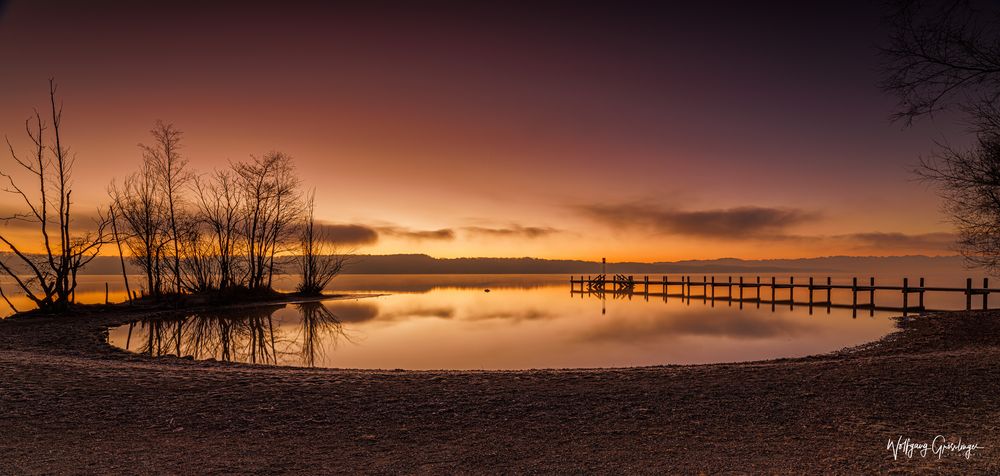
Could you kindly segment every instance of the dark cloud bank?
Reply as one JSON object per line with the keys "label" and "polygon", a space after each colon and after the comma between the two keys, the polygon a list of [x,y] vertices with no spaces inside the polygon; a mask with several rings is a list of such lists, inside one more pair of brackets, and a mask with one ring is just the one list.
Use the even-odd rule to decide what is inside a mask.
{"label": "dark cloud bank", "polygon": [[790,208],[774,208],[751,206],[695,211],[687,211],[635,203],[624,204],[589,204],[576,206],[577,211],[590,218],[614,227],[641,228],[664,234],[725,239],[744,238],[750,236],[779,236],[792,226],[818,219],[819,213]]}

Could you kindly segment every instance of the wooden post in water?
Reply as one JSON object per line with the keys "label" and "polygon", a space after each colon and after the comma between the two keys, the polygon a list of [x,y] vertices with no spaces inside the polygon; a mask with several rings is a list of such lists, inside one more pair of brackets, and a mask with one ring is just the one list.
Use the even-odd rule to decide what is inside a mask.
{"label": "wooden post in water", "polygon": [[712,286],[711,294],[711,298],[714,302],[715,298],[715,277],[714,274],[711,278],[711,288]]}
{"label": "wooden post in water", "polygon": [[989,290],[988,292],[989,284],[989,279],[984,277],[983,284],[983,310],[988,310],[988,302]]}
{"label": "wooden post in water", "polygon": [[775,290],[776,278],[772,275],[771,282],[771,297],[772,305],[776,299],[775,296]]}
{"label": "wooden post in water", "polygon": [[826,302],[827,306],[826,307],[827,314],[830,314],[832,307],[831,290],[832,292],[832,279],[828,275],[827,280],[827,295]]}
{"label": "wooden post in water", "polygon": [[109,304],[109,289],[108,284],[109,283],[105,282],[105,303],[106,305]]}
{"label": "wooden post in water", "polygon": [[874,316],[875,310],[875,277],[870,277],[870,307],[869,305],[870,316]]}
{"label": "wooden post in water", "polygon": [[924,310],[924,297],[925,289],[924,291],[925,283],[924,279],[922,276],[919,280],[920,291],[918,295],[919,299],[919,307],[921,312],[925,311]]}
{"label": "wooden post in water", "polygon": [[967,277],[966,288],[966,310],[971,310],[972,303],[972,279]]}
{"label": "wooden post in water", "polygon": [[789,301],[790,309],[794,309],[794,276],[790,276],[789,287]]}
{"label": "wooden post in water", "polygon": [[756,306],[759,310],[761,298],[760,293],[760,279],[759,275],[757,276],[756,277]]}
{"label": "wooden post in water", "polygon": [[903,304],[903,315],[906,316],[908,308],[908,278],[904,276],[903,281],[902,290]]}
{"label": "wooden post in water", "polygon": [[813,290],[814,278],[810,276],[809,279],[808,289],[809,293],[809,304],[810,308],[812,307],[813,303]]}
{"label": "wooden post in water", "polygon": [[857,307],[857,277],[853,277],[852,280],[852,293],[853,297],[852,302],[852,307],[855,308]]}
{"label": "wooden post in water", "polygon": [[663,285],[663,294],[664,302],[667,302],[668,296],[668,284],[669,280],[667,275],[663,275],[662,277]]}
{"label": "wooden post in water", "polygon": [[644,292],[647,296],[648,298],[649,288],[649,279],[648,275],[644,275]]}

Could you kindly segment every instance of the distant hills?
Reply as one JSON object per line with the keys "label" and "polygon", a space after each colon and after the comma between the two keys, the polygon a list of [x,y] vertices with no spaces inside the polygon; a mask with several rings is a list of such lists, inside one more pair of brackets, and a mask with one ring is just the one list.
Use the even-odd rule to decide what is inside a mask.
{"label": "distant hills", "polygon": [[[732,258],[645,263],[637,262],[625,262],[607,263],[607,273],[645,274],[751,273],[850,272],[862,275],[887,273],[926,273],[938,271],[956,271],[964,269],[961,257],[955,256],[935,257],[917,256],[864,257],[835,256],[829,257],[798,259],[747,260]],[[568,260],[555,260],[532,258],[435,258],[421,254],[399,254],[395,255],[354,255],[344,274],[599,274],[601,269],[600,261]],[[119,274],[121,270],[118,257],[103,256],[97,258],[84,269],[82,274]],[[129,264],[130,274],[140,271]]]}

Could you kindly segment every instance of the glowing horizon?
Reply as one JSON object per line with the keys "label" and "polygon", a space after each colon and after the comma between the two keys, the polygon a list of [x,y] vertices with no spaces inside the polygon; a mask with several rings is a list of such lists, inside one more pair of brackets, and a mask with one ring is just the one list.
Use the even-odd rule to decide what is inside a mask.
{"label": "glowing horizon", "polygon": [[[0,59],[18,68],[0,79],[0,128],[17,148],[24,146],[23,119],[46,103],[47,78],[56,77],[65,106],[64,137],[77,155],[75,208],[92,215],[110,181],[137,170],[141,159],[138,147],[157,118],[184,130],[183,153],[201,174],[275,149],[293,156],[305,190],[316,189],[317,218],[343,234],[343,248],[364,254],[421,253],[436,257],[522,257],[649,262],[732,257],[748,259],[801,258],[837,255],[952,255],[953,237],[933,191],[912,180],[911,165],[943,135],[961,144],[957,126],[943,120],[903,130],[887,120],[892,101],[877,90],[873,43],[880,38],[878,7],[784,8],[776,18],[763,7],[734,7],[727,18],[754,18],[754,22],[719,19],[713,9],[689,6],[658,16],[632,5],[609,15],[575,14],[556,5],[503,9],[484,5],[449,9],[349,5],[294,8],[273,24],[266,4],[252,4],[240,9],[212,6],[130,5],[108,10],[72,4],[52,7],[12,1],[0,20]],[[712,38],[688,25],[704,25],[707,17],[723,23]]]}

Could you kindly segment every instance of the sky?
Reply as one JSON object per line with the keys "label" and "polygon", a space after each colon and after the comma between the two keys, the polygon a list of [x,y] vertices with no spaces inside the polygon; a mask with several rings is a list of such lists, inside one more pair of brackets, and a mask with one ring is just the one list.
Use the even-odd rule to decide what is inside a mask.
{"label": "sky", "polygon": [[[139,169],[140,149],[156,119],[183,130],[183,154],[200,174],[276,149],[292,156],[305,189],[315,189],[317,217],[358,254],[423,253],[438,257],[522,257],[655,261],[733,257],[753,259],[853,255],[952,254],[953,236],[934,190],[915,180],[912,169],[940,141],[963,145],[963,128],[946,113],[908,127],[889,121],[895,101],[879,90],[878,44],[887,36],[879,2],[688,2],[448,2],[368,1],[346,2],[65,2],[0,0],[0,129],[19,152],[27,149],[23,120],[47,102],[48,77],[56,79],[64,106],[63,131],[76,157],[74,198],[80,210],[93,210],[106,201],[106,185]],[[12,160],[0,154],[0,170],[11,170]],[[1,204],[7,211],[17,203],[9,196]]]}

